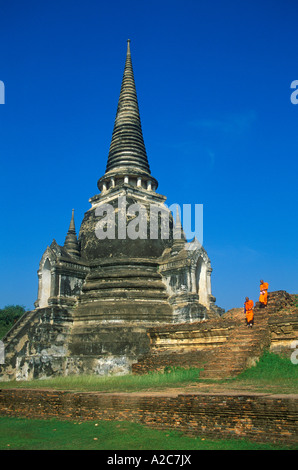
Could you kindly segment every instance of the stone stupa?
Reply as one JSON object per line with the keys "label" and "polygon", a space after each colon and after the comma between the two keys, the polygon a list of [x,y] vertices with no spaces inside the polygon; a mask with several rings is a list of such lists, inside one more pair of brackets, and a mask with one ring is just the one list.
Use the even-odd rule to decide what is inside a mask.
{"label": "stone stupa", "polygon": [[[68,232],[62,247],[55,240],[48,246],[41,259],[38,273],[39,281],[38,296],[34,310],[25,314],[4,339],[6,360],[0,371],[2,380],[13,378],[21,379],[40,378],[53,375],[127,373],[142,354],[146,353],[150,347],[147,329],[153,325],[173,323],[196,322],[221,313],[211,292],[211,267],[208,255],[197,239],[187,243],[178,212],[175,224],[172,213],[165,204],[166,197],[157,193],[158,181],[151,174],[144,142],[131,58],[130,45],[128,40],[125,67],[105,174],[98,181],[99,193],[90,199],[91,207],[85,214],[77,237],[73,211]],[[155,218],[152,223],[152,206]]]}

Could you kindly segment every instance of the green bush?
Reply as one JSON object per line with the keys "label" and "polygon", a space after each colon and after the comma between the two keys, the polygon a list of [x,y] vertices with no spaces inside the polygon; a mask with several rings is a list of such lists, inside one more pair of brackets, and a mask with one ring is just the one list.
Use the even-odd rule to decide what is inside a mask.
{"label": "green bush", "polygon": [[3,337],[20,317],[25,313],[25,307],[20,305],[8,305],[1,309],[0,310],[0,337]]}

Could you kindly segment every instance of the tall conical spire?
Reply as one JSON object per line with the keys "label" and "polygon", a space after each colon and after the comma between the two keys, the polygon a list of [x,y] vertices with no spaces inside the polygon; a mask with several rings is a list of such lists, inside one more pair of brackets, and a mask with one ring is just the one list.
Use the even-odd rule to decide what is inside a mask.
{"label": "tall conical spire", "polygon": [[112,138],[106,170],[107,171],[120,166],[127,166],[141,169],[149,173],[150,171],[142,131],[136,90],[132,65],[130,47],[130,39],[127,42],[127,51],[126,60],[119,100]]}
{"label": "tall conical spire", "polygon": [[69,227],[65,240],[64,247],[70,255],[78,256],[80,255],[78,242],[75,228],[74,215],[74,208],[72,211],[72,215]]}
{"label": "tall conical spire", "polygon": [[146,180],[151,179],[155,187],[157,187],[157,181],[151,177],[150,169],[143,137],[137,96],[131,57],[130,46],[130,40],[127,40],[127,48],[126,59],[122,82],[113,132],[109,152],[105,175],[99,180],[98,185],[99,189],[102,190],[104,181],[108,181],[108,177],[114,177],[120,175],[128,175],[145,176]]}

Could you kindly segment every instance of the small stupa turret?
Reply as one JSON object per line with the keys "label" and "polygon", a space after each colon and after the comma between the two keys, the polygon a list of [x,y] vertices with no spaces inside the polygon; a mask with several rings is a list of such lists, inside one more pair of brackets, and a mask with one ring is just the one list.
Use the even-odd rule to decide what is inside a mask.
{"label": "small stupa turret", "polygon": [[73,256],[80,256],[79,246],[75,228],[74,215],[74,209],[72,209],[72,215],[69,227],[65,240],[64,247],[69,254]]}

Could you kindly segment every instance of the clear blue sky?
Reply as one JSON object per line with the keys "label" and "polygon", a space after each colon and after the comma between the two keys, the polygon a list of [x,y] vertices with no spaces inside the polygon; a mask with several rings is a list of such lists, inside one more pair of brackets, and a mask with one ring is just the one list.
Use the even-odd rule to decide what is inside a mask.
{"label": "clear blue sky", "polygon": [[133,64],[145,143],[152,173],[159,181],[159,192],[167,196],[169,204],[204,204],[204,245],[212,262],[212,289],[218,305],[226,309],[242,306],[245,295],[257,300],[259,279],[269,281],[269,291],[282,289],[298,294],[297,204],[298,200],[298,106],[291,103],[291,82],[298,79],[298,4],[296,0],[216,0],[211,2],[196,0],[98,0],[8,1],[0,0],[0,79],[5,83],[5,104],[0,106],[1,203],[0,236],[0,307],[18,303],[30,310],[37,297],[37,270],[42,254],[53,239],[63,245],[73,207],[78,232],[84,213],[90,206],[88,199],[97,193],[97,179],[104,174],[110,144],[126,53],[126,40],[130,37]]}

